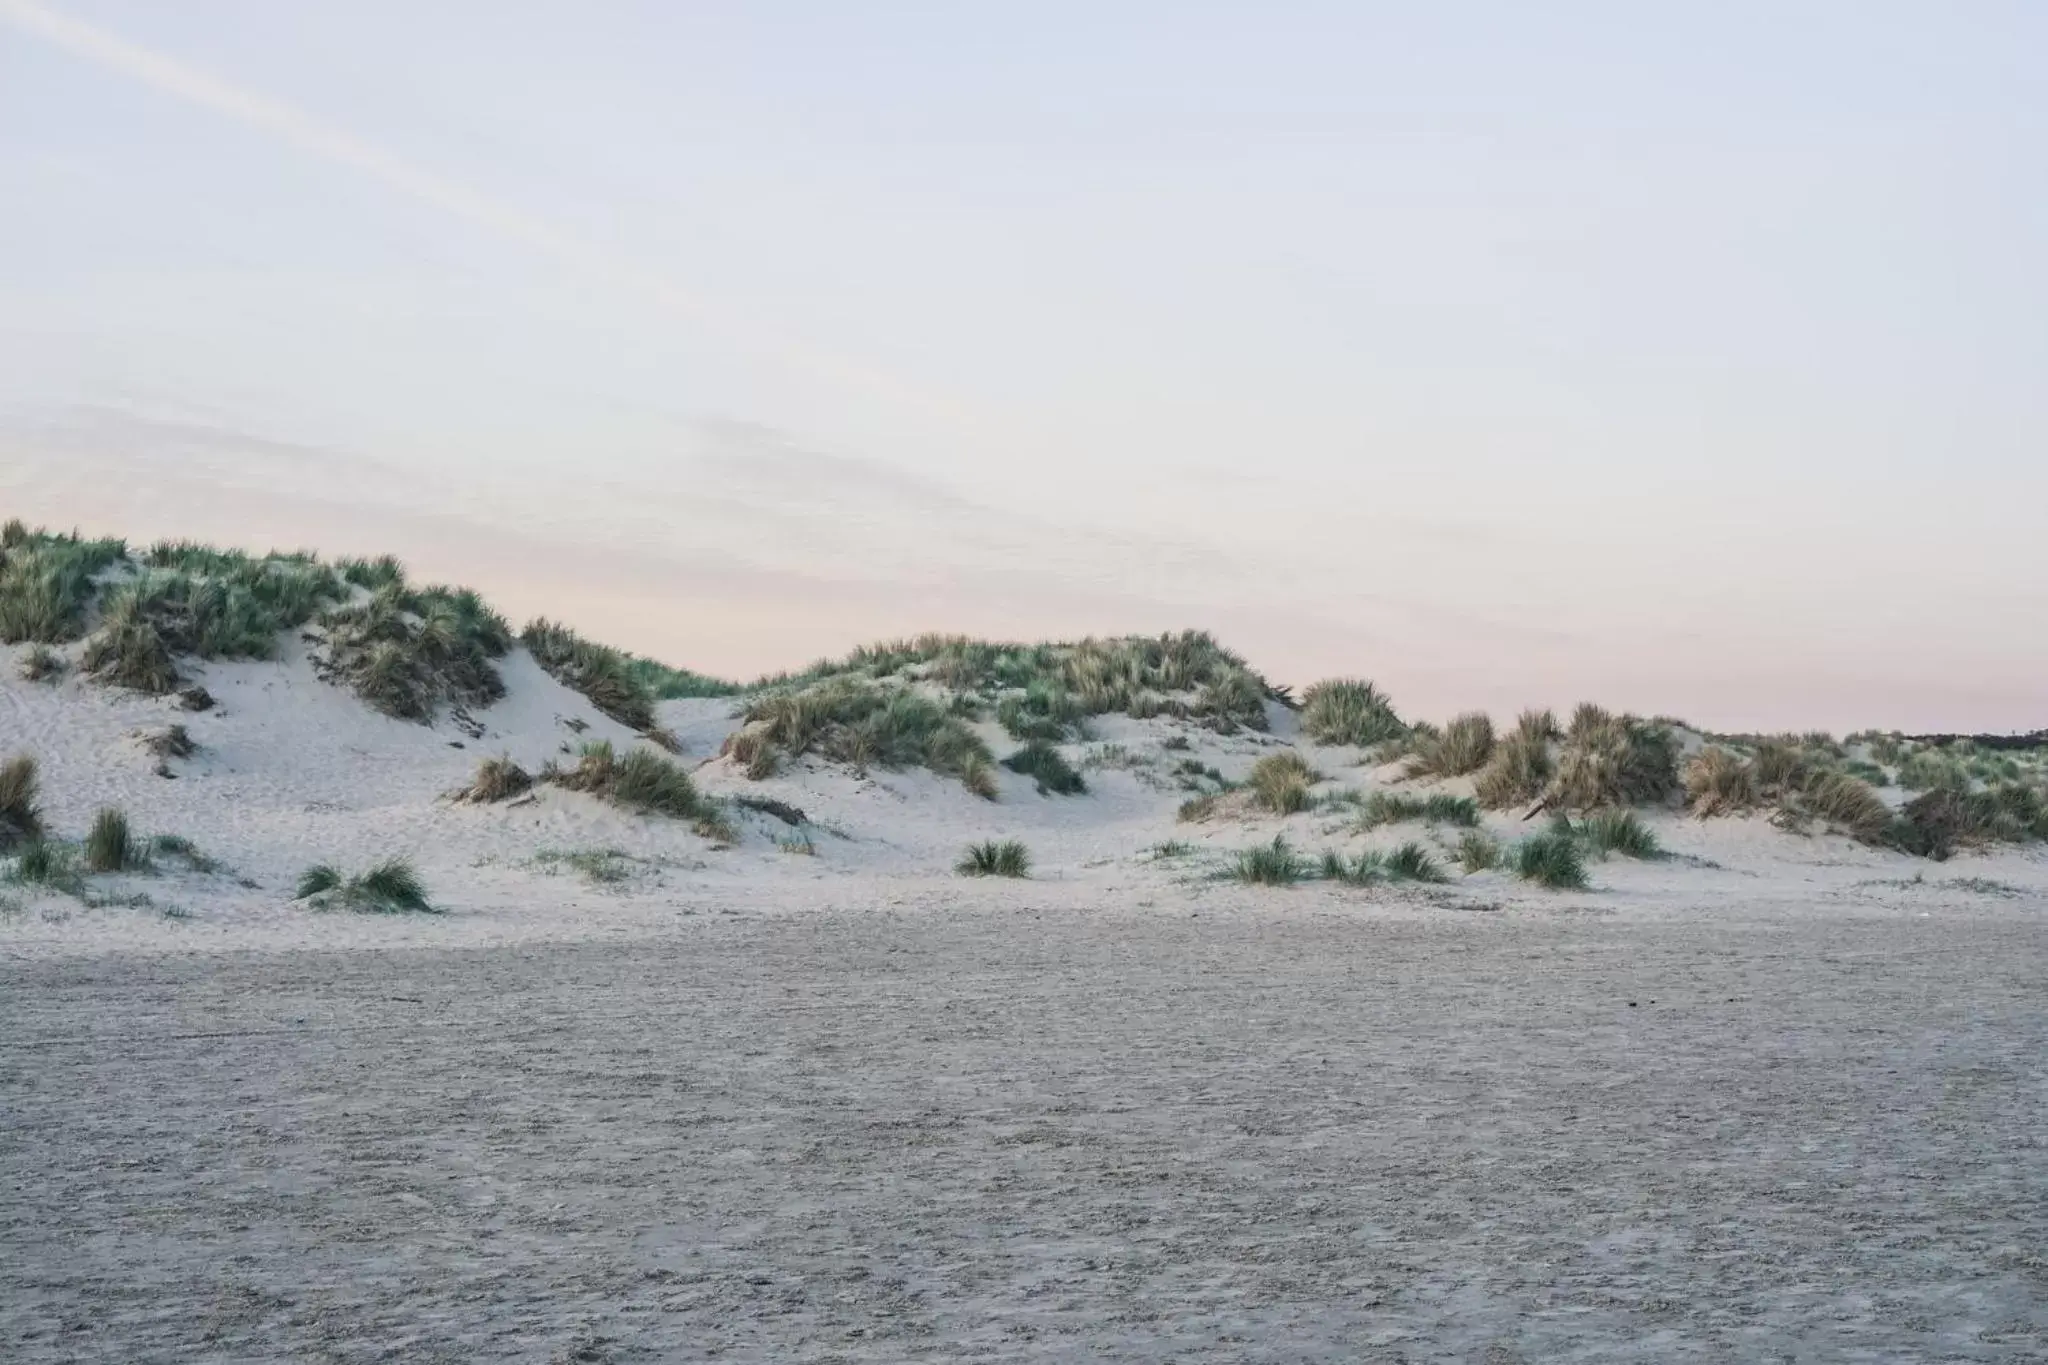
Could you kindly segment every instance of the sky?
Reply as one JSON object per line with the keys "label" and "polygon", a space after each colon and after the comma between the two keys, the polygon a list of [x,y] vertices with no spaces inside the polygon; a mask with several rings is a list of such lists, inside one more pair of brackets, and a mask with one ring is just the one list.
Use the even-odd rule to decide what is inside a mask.
{"label": "sky", "polygon": [[421,575],[479,586],[515,618],[542,613],[668,662],[743,677],[925,629],[1020,639],[1206,627],[1279,682],[1367,675],[1417,717],[1593,700],[1724,728],[2036,729],[2048,719],[2048,7],[2033,3],[1291,3],[551,3],[0,0],[0,515],[106,533],[403,556]]}

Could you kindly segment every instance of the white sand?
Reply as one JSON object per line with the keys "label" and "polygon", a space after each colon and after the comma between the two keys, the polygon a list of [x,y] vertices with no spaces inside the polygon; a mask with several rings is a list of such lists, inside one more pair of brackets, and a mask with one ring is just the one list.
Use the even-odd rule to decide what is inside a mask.
{"label": "white sand", "polygon": [[[96,908],[12,888],[0,923],[0,1359],[812,1360],[989,1359],[2040,1359],[2048,1356],[2047,857],[2024,850],[1930,864],[1749,821],[1655,820],[1673,861],[1595,863],[1593,892],[1546,894],[1491,872],[1428,890],[1244,889],[1207,878],[1225,854],[1283,830],[1302,849],[1363,846],[1331,815],[1177,826],[1178,792],[1104,769],[1086,798],[1041,798],[1011,773],[996,805],[923,773],[856,778],[818,765],[752,785],[716,761],[698,774],[708,789],[778,795],[822,823],[814,859],[777,850],[778,822],[750,815],[735,849],[556,790],[514,810],[439,800],[492,752],[535,765],[580,737],[630,738],[517,654],[481,737],[382,719],[312,676],[303,659],[206,669],[217,710],[187,717],[166,701],[14,680],[16,650],[0,650],[0,751],[38,754],[51,823],[74,836],[109,802],[145,831],[186,834],[234,873],[98,879],[153,906]],[[361,867],[393,852],[415,857],[444,916],[318,914],[287,899],[308,862]],[[1222,739],[1166,721],[1104,721],[1099,737],[1166,765],[1168,734],[1234,776],[1288,734]],[[1019,836],[1038,862],[1027,883],[968,883],[948,870],[966,841]],[[534,862],[540,849],[616,847],[640,860],[624,885],[603,888]],[[700,762],[730,728],[727,703],[668,703],[663,713]],[[182,720],[204,748],[164,780],[130,734]],[[1373,777],[1332,751],[1317,766],[1355,786]],[[1192,858],[1153,859],[1166,838],[1196,842]]]}

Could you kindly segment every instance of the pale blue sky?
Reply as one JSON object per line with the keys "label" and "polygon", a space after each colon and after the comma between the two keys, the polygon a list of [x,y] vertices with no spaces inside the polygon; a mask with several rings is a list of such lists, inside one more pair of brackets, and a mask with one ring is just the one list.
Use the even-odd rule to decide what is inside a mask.
{"label": "pale blue sky", "polygon": [[156,3],[0,0],[0,492],[9,513],[110,529],[385,550],[679,663],[749,673],[923,627],[1018,635],[1209,625],[1282,679],[1364,672],[1420,713],[1596,698],[1726,725],[2036,726],[2048,722],[2048,79],[2048,6],[2016,3],[1115,5]]}

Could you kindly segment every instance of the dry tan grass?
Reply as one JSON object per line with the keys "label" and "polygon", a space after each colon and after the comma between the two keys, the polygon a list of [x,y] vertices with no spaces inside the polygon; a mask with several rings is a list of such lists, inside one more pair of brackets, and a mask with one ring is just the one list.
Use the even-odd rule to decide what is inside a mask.
{"label": "dry tan grass", "polygon": [[486,759],[480,763],[470,784],[457,794],[458,799],[475,803],[495,803],[515,798],[528,792],[534,784],[534,778],[508,756],[501,756]]}
{"label": "dry tan grass", "polygon": [[1407,771],[1410,776],[1456,777],[1475,772],[1487,763],[1495,748],[1495,735],[1491,719],[1483,713],[1473,712],[1456,716],[1439,731],[1427,731],[1418,735],[1413,755],[1408,760]]}

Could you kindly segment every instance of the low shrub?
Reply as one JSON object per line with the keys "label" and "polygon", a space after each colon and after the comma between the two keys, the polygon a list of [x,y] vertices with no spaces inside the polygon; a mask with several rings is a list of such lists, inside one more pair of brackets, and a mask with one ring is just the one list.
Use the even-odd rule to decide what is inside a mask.
{"label": "low shrub", "polygon": [[1303,692],[1302,731],[1314,744],[1370,747],[1402,735],[1407,730],[1387,697],[1369,680],[1337,678],[1318,681]]}
{"label": "low shrub", "polygon": [[997,841],[991,840],[969,846],[956,866],[956,871],[967,876],[998,876],[1016,878],[1026,877],[1029,871],[1030,855],[1025,845],[1017,840]]}
{"label": "low shrub", "polygon": [[44,831],[39,803],[39,771],[37,761],[33,755],[17,755],[0,766],[0,852],[6,852],[20,845],[40,840]]}
{"label": "low shrub", "polygon": [[1046,741],[1032,740],[1003,760],[1003,766],[1034,779],[1040,795],[1083,795],[1087,789],[1085,781],[1080,773],[1071,767],[1058,748]]}
{"label": "low shrub", "polygon": [[1568,828],[1553,828],[1524,839],[1514,847],[1512,858],[1514,871],[1521,878],[1552,889],[1583,889],[1588,885],[1578,842]]}

